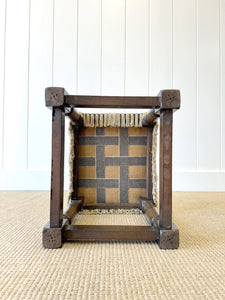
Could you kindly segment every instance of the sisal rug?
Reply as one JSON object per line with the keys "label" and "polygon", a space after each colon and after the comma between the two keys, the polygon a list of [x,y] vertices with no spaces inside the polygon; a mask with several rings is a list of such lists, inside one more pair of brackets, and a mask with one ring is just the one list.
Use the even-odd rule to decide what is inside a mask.
{"label": "sisal rug", "polygon": [[78,217],[74,222],[75,225],[117,225],[126,226],[130,225],[147,226],[149,225],[143,214],[139,215],[120,215],[116,214],[114,215],[78,215]]}
{"label": "sisal rug", "polygon": [[[65,243],[62,249],[50,250],[42,249],[42,228],[47,223],[49,216],[49,194],[45,192],[0,192],[0,219],[1,229],[0,258],[0,300],[18,299],[23,300],[30,299],[67,299],[147,299],[224,299],[225,295],[225,193],[174,193],[174,199],[173,220],[180,230],[180,248],[176,250],[160,250],[155,242],[133,242]],[[128,223],[136,222],[132,216],[124,216]],[[84,222],[84,215],[78,222]],[[95,217],[92,222],[98,222]]]}

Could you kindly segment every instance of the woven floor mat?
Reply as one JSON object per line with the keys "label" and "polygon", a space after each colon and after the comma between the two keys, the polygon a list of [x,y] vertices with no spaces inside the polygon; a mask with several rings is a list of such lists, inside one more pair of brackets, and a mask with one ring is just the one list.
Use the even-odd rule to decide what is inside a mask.
{"label": "woven floor mat", "polygon": [[0,300],[18,299],[22,300],[67,299],[113,299],[147,299],[224,299],[225,291],[225,193],[174,193],[174,199],[173,220],[180,230],[180,248],[176,250],[160,250],[156,242],[123,242],[65,243],[62,249],[54,250],[42,249],[42,229],[49,219],[49,194],[45,192],[0,192],[0,212],[1,232],[0,255]]}

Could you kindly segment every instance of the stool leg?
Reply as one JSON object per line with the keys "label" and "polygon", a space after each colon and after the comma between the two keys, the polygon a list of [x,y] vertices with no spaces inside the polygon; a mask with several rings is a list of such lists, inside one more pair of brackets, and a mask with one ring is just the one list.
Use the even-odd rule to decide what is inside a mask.
{"label": "stool leg", "polygon": [[172,134],[173,114],[173,110],[163,110],[160,115],[160,228],[167,229],[171,229],[172,225]]}
{"label": "stool leg", "polygon": [[64,177],[64,143],[65,121],[65,115],[64,111],[60,108],[53,108],[52,113],[52,161],[51,184],[51,189],[50,212],[50,227],[56,227],[56,228],[60,227],[62,223],[63,211],[63,199]]}
{"label": "stool leg", "polygon": [[58,107],[53,107],[52,110],[52,158],[51,181],[51,185],[50,208],[50,223],[44,228],[43,233],[43,246],[46,248],[58,248],[62,246],[62,233],[63,211],[63,199],[64,177],[64,146],[65,118],[65,114],[62,108]]}
{"label": "stool leg", "polygon": [[73,126],[74,138],[74,153],[75,155],[73,163],[73,192],[71,196],[72,200],[77,200],[78,198],[78,170],[79,170],[78,166],[79,148],[79,127],[77,126]]}
{"label": "stool leg", "polygon": [[159,247],[163,249],[174,249],[178,248],[179,244],[179,232],[176,226],[172,222],[172,136],[173,116],[173,112],[172,108],[167,110],[162,110],[160,114],[160,209],[159,232]]}
{"label": "stool leg", "polygon": [[153,199],[152,194],[152,140],[153,130],[153,126],[149,126],[148,128],[147,141],[147,172],[146,176],[147,180],[147,198],[148,200],[152,200]]}

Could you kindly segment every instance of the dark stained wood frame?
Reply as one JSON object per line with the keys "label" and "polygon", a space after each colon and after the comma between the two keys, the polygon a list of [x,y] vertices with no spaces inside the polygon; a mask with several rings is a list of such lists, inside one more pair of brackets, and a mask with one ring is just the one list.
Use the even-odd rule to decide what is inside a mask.
{"label": "dark stained wood frame", "polygon": [[[173,112],[180,108],[180,94],[179,90],[162,90],[156,97],[128,97],[106,96],[90,96],[68,95],[64,88],[54,87],[50,87],[45,89],[45,98],[46,106],[52,109],[52,161],[51,184],[50,209],[50,222],[43,228],[43,247],[52,249],[61,247],[63,242],[68,241],[107,241],[111,240],[122,241],[126,240],[135,241],[158,241],[160,249],[176,249],[179,245],[179,231],[172,222],[172,138]],[[146,108],[150,109],[149,113],[145,117],[142,125],[148,127],[147,148],[147,195],[146,199],[137,199],[137,203],[105,204],[83,204],[83,199],[78,199],[77,194],[78,162],[78,144],[79,128],[83,126],[83,120],[77,112],[75,107],[104,108]],[[72,225],[74,220],[79,212],[82,208],[140,208],[150,226],[128,226]],[[74,186],[74,191],[71,197],[71,202],[63,215],[64,151],[65,116],[69,117],[72,122],[74,131],[75,153],[75,157],[73,166]],[[152,135],[154,123],[159,116],[160,120],[160,198],[159,213],[154,204],[152,198]]]}

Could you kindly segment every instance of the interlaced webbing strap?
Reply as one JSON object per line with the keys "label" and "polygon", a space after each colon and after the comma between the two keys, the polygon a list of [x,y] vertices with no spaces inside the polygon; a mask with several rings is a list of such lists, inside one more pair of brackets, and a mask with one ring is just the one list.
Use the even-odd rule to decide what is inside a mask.
{"label": "interlaced webbing strap", "polygon": [[[137,114],[115,114],[109,113],[111,114],[82,114],[84,121],[84,127],[142,127],[142,122],[143,118],[147,113]],[[152,183],[153,189],[152,191],[154,204],[157,205],[159,199],[158,184],[158,179],[157,158],[158,138],[158,134],[159,122],[157,121],[154,126],[153,132],[152,151]],[[70,201],[73,190],[73,162],[75,157],[74,148],[74,135],[72,123],[70,121],[69,128],[70,143],[69,162],[69,192],[68,201]]]}

